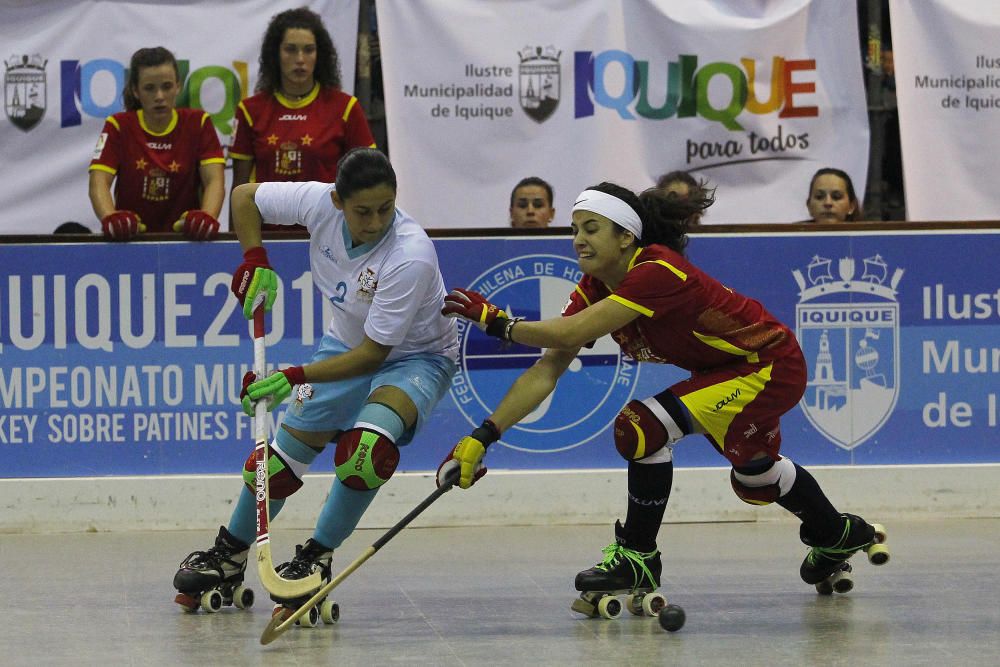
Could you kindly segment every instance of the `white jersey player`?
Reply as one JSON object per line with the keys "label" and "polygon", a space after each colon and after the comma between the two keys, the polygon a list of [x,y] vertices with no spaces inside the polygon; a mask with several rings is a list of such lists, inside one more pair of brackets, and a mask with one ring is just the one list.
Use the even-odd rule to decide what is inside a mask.
{"label": "white jersey player", "polygon": [[[302,487],[302,476],[327,443],[336,441],[336,477],[310,540],[297,551],[294,559],[276,568],[284,579],[302,578],[319,571],[328,581],[332,553],[353,531],[378,490],[393,474],[399,459],[398,447],[408,443],[449,387],[457,366],[458,342],[454,320],[440,315],[445,292],[433,244],[419,224],[395,206],[397,183],[395,173],[384,153],[359,147],[339,160],[337,183],[300,182],[245,184],[233,190],[233,225],[244,251],[244,261],[234,274],[232,287],[248,320],[261,302],[269,311],[276,294],[277,277],[269,265],[261,240],[261,223],[305,225],[310,235],[310,261],[314,283],[335,308],[333,317],[310,362],[258,378],[249,372],[244,379],[243,410],[252,415],[255,401],[266,400],[271,410],[299,388],[270,446],[269,481],[272,514],[277,514],[287,497]],[[253,451],[244,466],[244,486],[228,527],[222,527],[213,548],[189,555],[174,578],[179,603],[193,610],[204,591],[241,585],[248,550],[256,535],[256,504],[253,489],[256,466]],[[292,607],[304,600],[277,600]]]}

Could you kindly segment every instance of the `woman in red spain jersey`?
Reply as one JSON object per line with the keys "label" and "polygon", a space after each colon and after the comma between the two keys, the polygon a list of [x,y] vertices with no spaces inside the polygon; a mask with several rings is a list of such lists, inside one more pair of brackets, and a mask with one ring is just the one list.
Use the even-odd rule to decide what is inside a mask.
{"label": "woman in red spain jersey", "polygon": [[219,229],[218,217],[224,198],[224,156],[214,127],[207,113],[201,110],[174,107],[180,90],[179,71],[174,54],[162,47],[138,49],[131,57],[128,82],[123,93],[125,110],[108,117],[98,141],[89,169],[89,197],[107,238],[128,241],[141,231],[162,232],[179,231],[195,241],[215,238]]}
{"label": "woman in red spain jersey", "polygon": [[[230,151],[233,167],[233,188],[246,182],[293,181],[335,182],[337,164],[341,156],[356,147],[374,147],[375,143],[363,111],[356,98],[342,91],[337,51],[320,17],[309,9],[303,7],[282,12],[273,17],[264,35],[259,59],[260,71],[255,94],[238,104],[236,132]],[[288,226],[264,225],[265,229],[289,230]]]}
{"label": "woman in red spain jersey", "polygon": [[656,395],[627,403],[613,424],[616,449],[629,462],[626,523],[615,523],[615,542],[604,550],[605,560],[576,576],[576,588],[583,593],[572,609],[594,616],[607,593],[649,593],[658,588],[662,565],[656,539],[672,485],[672,445],[687,434],[700,433],[732,464],[731,485],[739,499],[758,506],[776,503],[801,519],[800,538],[811,547],[799,574],[822,592],[850,590],[848,558],[862,548],[879,564],[888,559],[882,527],[874,527],[855,515],[837,512],[810,473],[780,454],[780,417],[794,407],[804,394],[807,378],[806,362],[793,332],[756,301],[725,287],[684,257],[689,221],[713,201],[703,195],[681,200],[651,188],[639,196],[613,183],[601,183],[580,194],[572,211],[573,244],[583,275],[560,317],[534,322],[514,319],[473,291],[453,290],[446,299],[443,314],[470,319],[488,334],[508,341],[546,349],[539,361],[517,379],[492,415],[454,448],[438,470],[439,485],[460,470],[459,487],[468,488],[483,472],[484,448],[542,403],[582,348],[609,333],[625,354],[638,361],[671,364],[689,371],[691,376]]}

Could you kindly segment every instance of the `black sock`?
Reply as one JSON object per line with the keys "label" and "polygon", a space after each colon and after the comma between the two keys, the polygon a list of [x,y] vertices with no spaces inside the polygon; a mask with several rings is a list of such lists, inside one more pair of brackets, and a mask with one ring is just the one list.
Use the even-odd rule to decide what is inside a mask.
{"label": "black sock", "polygon": [[656,537],[663,518],[672,485],[673,462],[645,464],[630,461],[628,467],[628,503],[625,527],[629,547],[641,552],[653,551],[656,547]]}
{"label": "black sock", "polygon": [[828,499],[813,476],[798,464],[794,464],[796,472],[795,480],[789,492],[777,500],[778,504],[800,518],[806,528],[818,538],[824,539],[835,536],[839,537],[843,530],[843,518]]}

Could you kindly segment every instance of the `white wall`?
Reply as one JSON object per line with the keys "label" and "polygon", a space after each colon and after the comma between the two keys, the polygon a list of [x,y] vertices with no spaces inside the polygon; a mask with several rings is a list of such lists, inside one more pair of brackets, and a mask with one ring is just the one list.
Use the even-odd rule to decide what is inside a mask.
{"label": "white wall", "polygon": [[[211,529],[228,522],[241,480],[235,475],[126,477],[0,480],[0,532],[53,532]],[[414,526],[587,524],[610,524],[624,513],[625,472],[621,470],[532,473],[492,471],[470,491],[455,490],[442,497],[414,522]],[[944,517],[1000,517],[1000,464],[979,465],[814,467],[810,469],[836,506],[875,521],[897,518]],[[757,508],[740,502],[731,491],[728,468],[677,468],[665,522],[758,521],[790,518],[778,507]],[[385,486],[362,521],[361,527],[389,528],[435,489],[431,474],[402,473]],[[275,530],[312,528],[332,479],[332,474],[307,475],[304,488],[288,501]]]}

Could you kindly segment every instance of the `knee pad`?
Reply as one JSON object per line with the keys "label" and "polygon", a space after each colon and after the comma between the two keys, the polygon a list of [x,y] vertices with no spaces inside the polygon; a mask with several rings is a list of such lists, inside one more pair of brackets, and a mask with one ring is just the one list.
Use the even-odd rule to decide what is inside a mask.
{"label": "knee pad", "polygon": [[796,473],[794,463],[786,457],[782,457],[777,461],[766,460],[766,463],[756,466],[734,467],[731,472],[731,484],[736,495],[746,503],[761,506],[773,503],[790,490],[794,482]]}
{"label": "knee pad", "polygon": [[[685,435],[680,405],[672,394],[667,393],[640,401],[632,399],[617,415],[614,424],[614,436],[616,448],[624,459],[639,461],[653,456]],[[661,454],[658,458],[668,462],[672,457]],[[661,403],[661,396],[666,399]]]}
{"label": "knee pad", "polygon": [[[284,499],[299,490],[303,484],[302,480],[284,458],[279,450],[275,449],[272,444],[268,449],[269,456],[267,464],[269,494],[271,499]],[[244,482],[252,492],[256,492],[256,472],[257,466],[256,449],[251,451],[245,462],[242,473]]]}
{"label": "knee pad", "polygon": [[387,482],[394,472],[398,464],[399,456],[398,448],[388,437],[371,430],[359,428],[353,428],[343,433],[338,439],[334,459],[336,475],[341,482],[350,488],[357,490],[372,490]]}

